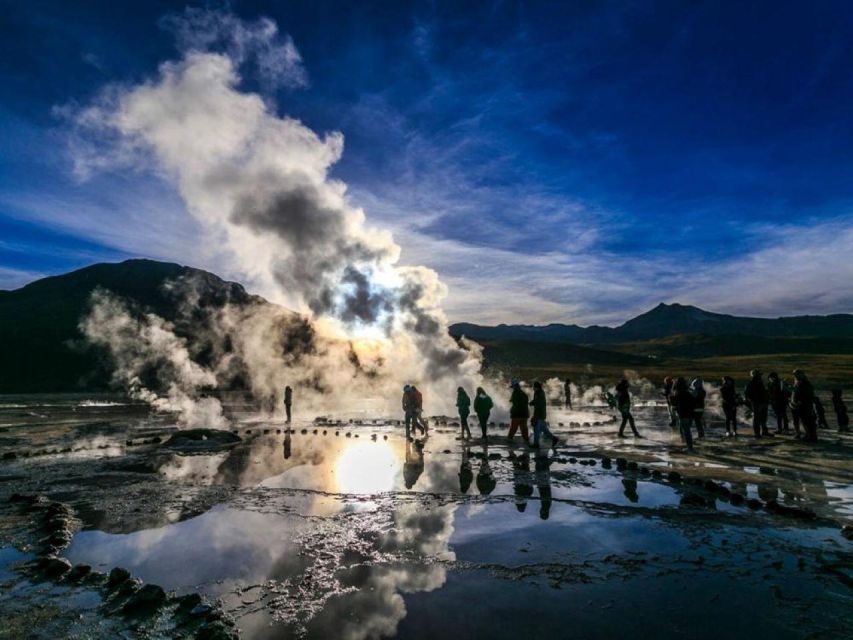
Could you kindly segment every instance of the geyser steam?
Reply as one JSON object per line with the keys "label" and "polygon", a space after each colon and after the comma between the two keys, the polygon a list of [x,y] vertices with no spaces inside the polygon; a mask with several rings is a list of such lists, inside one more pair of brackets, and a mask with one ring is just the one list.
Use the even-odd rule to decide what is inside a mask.
{"label": "geyser steam", "polygon": [[[224,244],[234,261],[232,268],[319,320],[315,328],[326,339],[347,341],[353,367],[372,370],[373,395],[392,395],[396,405],[397,385],[406,380],[418,381],[430,392],[433,410],[450,410],[457,384],[477,385],[481,361],[475,352],[460,348],[447,332],[447,322],[439,304],[446,290],[432,269],[398,266],[400,250],[388,232],[366,227],[364,212],[348,203],[345,184],[328,176],[329,168],[342,156],[343,138],[339,132],[320,136],[297,120],[276,114],[273,105],[259,94],[241,90],[241,69],[255,68],[262,85],[300,85],[306,80],[299,56],[290,38],[280,36],[274,23],[266,19],[250,24],[229,14],[189,9],[184,15],[166,19],[183,47],[180,59],[163,63],[155,78],[132,87],[107,87],[93,104],[76,112],[74,121],[89,143],[87,155],[78,146],[77,165],[82,172],[111,162],[143,161],[175,183],[190,214],[202,224],[210,242]],[[292,378],[288,363],[276,362],[272,344],[268,354],[254,353],[246,362],[254,389],[270,390]],[[101,341],[119,355],[125,347],[116,347],[103,299],[86,322],[86,334],[96,342],[100,324],[108,338]],[[334,374],[329,386],[337,386],[333,404],[345,402],[353,371]],[[326,368],[340,366],[338,358],[314,360],[312,376],[331,377]],[[358,384],[360,393],[371,391]]]}

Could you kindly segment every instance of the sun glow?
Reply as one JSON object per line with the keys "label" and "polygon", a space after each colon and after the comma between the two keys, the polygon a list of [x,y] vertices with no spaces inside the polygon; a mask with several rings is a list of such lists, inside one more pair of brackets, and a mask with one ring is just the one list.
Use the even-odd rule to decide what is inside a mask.
{"label": "sun glow", "polygon": [[340,456],[335,466],[334,473],[338,491],[345,493],[374,493],[392,490],[401,468],[400,461],[390,446],[384,442],[365,442],[348,447]]}

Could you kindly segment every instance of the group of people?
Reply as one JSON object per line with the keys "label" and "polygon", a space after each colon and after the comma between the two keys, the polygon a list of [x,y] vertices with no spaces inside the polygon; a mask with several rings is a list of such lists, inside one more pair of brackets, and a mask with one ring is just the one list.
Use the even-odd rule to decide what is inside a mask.
{"label": "group of people", "polygon": [[[776,433],[789,433],[788,411],[790,410],[797,437],[805,441],[816,442],[818,438],[818,426],[828,428],[824,408],[805,372],[799,369],[793,371],[793,384],[789,384],[775,372],[769,373],[766,384],[760,370],[755,369],[750,372],[750,380],[740,395],[737,391],[735,381],[729,375],[722,378],[720,393],[727,437],[737,437],[737,408],[744,405],[752,416],[753,433],[756,438],[773,437],[768,428],[768,410],[772,408],[777,420]],[[692,426],[696,425],[698,437],[703,438],[705,434],[705,424],[704,417],[706,392],[701,378],[695,378],[689,385],[684,377],[676,378],[666,377],[663,392],[668,407],[672,426],[678,426],[689,450],[693,447]],[[849,431],[849,419],[841,390],[836,388],[832,393],[832,401],[837,419],[839,431]]]}
{"label": "group of people", "polygon": [[[560,441],[550,431],[547,421],[547,399],[541,383],[536,381],[533,386],[533,399],[522,389],[519,381],[515,380],[511,382],[510,409],[510,425],[507,439],[511,441],[519,428],[524,442],[534,448],[539,448],[542,435],[548,436],[551,440],[551,446],[555,448]],[[482,387],[478,387],[474,398],[474,412],[477,416],[484,440],[488,438],[487,431],[488,420],[494,403]],[[461,434],[463,439],[472,437],[467,421],[470,414],[471,401],[466,391],[461,386],[457,390],[456,404],[460,420]],[[533,430],[533,443],[529,440],[528,421]],[[533,407],[532,415],[529,407]]]}

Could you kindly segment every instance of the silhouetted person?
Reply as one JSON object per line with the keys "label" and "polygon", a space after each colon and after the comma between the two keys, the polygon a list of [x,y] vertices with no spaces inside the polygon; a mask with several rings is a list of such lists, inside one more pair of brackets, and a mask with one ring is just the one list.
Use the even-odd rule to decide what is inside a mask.
{"label": "silhouetted person", "polygon": [[477,416],[482,433],[483,440],[487,439],[487,428],[489,416],[493,405],[493,401],[486,393],[482,387],[477,387],[474,403],[474,410]]}
{"label": "silhouetted person", "polygon": [[290,386],[286,386],[284,392],[284,403],[286,414],[286,422],[290,424],[292,417],[292,389]]}
{"label": "silhouetted person", "polygon": [[671,396],[673,391],[674,382],[672,377],[665,377],[664,382],[663,395],[665,399],[670,420],[670,427],[676,426],[677,422],[677,413]]}
{"label": "silhouetted person", "polygon": [[725,420],[726,436],[732,437],[737,435],[737,415],[738,397],[734,380],[729,376],[723,376],[720,392]]}
{"label": "silhouetted person", "polygon": [[470,412],[471,399],[462,387],[458,387],[457,394],[456,405],[458,409],[460,419],[461,431],[461,435],[464,440],[465,436],[467,431],[467,438],[471,438],[471,433],[468,424],[468,419]]}
{"label": "silhouetted person", "polygon": [[706,393],[702,379],[697,377],[691,382],[691,393],[693,394],[695,402],[694,411],[694,420],[697,430],[697,436],[700,440],[705,437],[705,423],[704,418]]}
{"label": "silhouetted person", "polygon": [[767,418],[769,402],[769,395],[763,381],[761,371],[755,369],[750,372],[751,378],[744,391],[744,397],[747,404],[751,409],[753,413],[753,424],[754,436],[757,438],[770,435],[767,428]]}
{"label": "silhouetted person", "polygon": [[801,370],[797,369],[794,373],[795,382],[791,400],[791,404],[793,408],[797,413],[802,423],[805,434],[804,440],[812,442],[817,442],[817,427],[816,418],[814,410],[814,401],[815,397],[813,388],[805,373]]}
{"label": "silhouetted person", "polygon": [[829,427],[826,417],[825,410],[821,400],[816,394],[814,400],[814,410],[818,427],[828,429]]}
{"label": "silhouetted person", "polygon": [[777,428],[776,433],[789,432],[789,424],[787,412],[788,401],[789,399],[785,383],[776,372],[771,372],[768,376],[768,394],[770,406],[772,408],[777,420]]}
{"label": "silhouetted person", "polygon": [[551,461],[547,455],[537,455],[535,458],[536,482],[540,500],[540,518],[545,521],[549,518],[552,501],[552,494],[550,478],[550,469]]}
{"label": "silhouetted person", "polygon": [[406,442],[405,461],[403,471],[404,483],[407,489],[411,490],[413,488],[424,469],[424,462],[423,449],[420,441],[412,442],[408,439]]}
{"label": "silhouetted person", "polygon": [[834,411],[835,411],[839,432],[849,432],[849,417],[846,405],[842,397],[842,389],[834,389],[832,392],[832,402]]}
{"label": "silhouetted person", "polygon": [[692,424],[695,414],[695,400],[689,389],[688,384],[685,378],[679,377],[674,384],[672,394],[672,401],[675,407],[678,418],[678,423],[681,435],[689,451],[693,450]]}
{"label": "silhouetted person", "polygon": [[534,439],[533,448],[539,448],[540,437],[543,433],[552,439],[552,447],[556,447],[559,442],[558,438],[551,433],[547,421],[547,400],[541,382],[535,380],[533,400],[529,403],[533,408],[533,414],[531,421],[534,431]]}
{"label": "silhouetted person", "polygon": [[283,444],[283,454],[285,461],[291,457],[291,436],[288,429],[286,431]]}
{"label": "silhouetted person", "polygon": [[572,404],[571,387],[571,383],[569,379],[566,379],[564,384],[565,400],[565,406],[569,409],[573,409]]}
{"label": "silhouetted person", "polygon": [[416,424],[420,427],[422,434],[426,435],[427,426],[428,426],[427,422],[423,417],[423,397],[421,393],[415,385],[411,385],[411,392],[413,403],[414,403]]}
{"label": "silhouetted person", "polygon": [[488,448],[485,444],[483,448],[483,453],[480,466],[476,478],[476,484],[479,492],[483,495],[488,495],[493,491],[496,486],[496,482],[488,460]]}
{"label": "silhouetted person", "polygon": [[629,501],[633,503],[637,503],[639,499],[637,488],[637,481],[633,479],[623,478],[622,480],[623,488],[623,492],[625,496]]}
{"label": "silhouetted person", "polygon": [[782,381],[789,407],[791,411],[791,421],[793,424],[796,438],[801,438],[802,434],[800,412],[796,411],[792,402],[792,399],[794,383],[789,384],[786,380]]}
{"label": "silhouetted person", "polygon": [[513,472],[513,488],[515,496],[515,503],[518,512],[525,512],[528,498],[533,495],[533,488],[530,482],[530,464],[529,455],[525,452],[520,455],[515,455],[512,451],[509,454],[512,462]]}
{"label": "silhouetted person", "polygon": [[621,415],[622,421],[618,433],[618,437],[624,437],[624,431],[626,424],[630,424],[631,429],[635,437],[641,437],[636,428],[634,419],[631,412],[631,395],[629,391],[629,384],[627,380],[623,379],[615,387],[617,407]]}
{"label": "silhouetted person", "polygon": [[469,451],[467,446],[463,447],[462,459],[460,465],[459,473],[460,493],[466,493],[470,487],[474,476],[471,467],[469,457]]}
{"label": "silhouetted person", "polygon": [[405,425],[405,430],[407,441],[410,437],[410,429],[415,418],[415,407],[411,392],[411,388],[409,384],[403,386],[402,405],[402,409],[404,413]]}
{"label": "silhouetted person", "polygon": [[521,429],[521,434],[526,445],[530,445],[527,423],[530,415],[529,410],[529,396],[522,390],[519,381],[513,381],[510,402],[510,426],[507,438],[511,442],[517,429]]}

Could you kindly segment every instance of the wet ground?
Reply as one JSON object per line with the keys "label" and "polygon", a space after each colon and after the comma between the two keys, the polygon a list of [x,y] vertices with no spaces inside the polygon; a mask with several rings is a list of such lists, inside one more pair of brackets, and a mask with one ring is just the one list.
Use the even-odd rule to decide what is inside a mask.
{"label": "wet ground", "polygon": [[[290,426],[261,418],[248,407],[229,406],[238,440],[175,438],[169,418],[111,397],[0,397],[0,637],[141,637],[346,638],[522,637],[795,638],[853,638],[853,543],[841,530],[853,523],[853,437],[824,431],[819,445],[806,445],[787,436],[755,441],[742,425],[739,439],[725,439],[715,421],[693,455],[687,455],[660,406],[635,411],[644,439],[618,438],[610,410],[598,407],[552,411],[552,424],[565,443],[555,451],[508,443],[499,424],[490,430],[489,442],[461,440],[451,421],[433,420],[427,437],[407,442],[399,425],[390,420],[297,422]],[[142,612],[124,605],[144,585],[161,585],[167,596]],[[85,581],[44,563],[51,554],[94,569]],[[46,552],[45,532],[59,511],[65,534]],[[102,576],[118,566],[127,569],[133,578],[114,587]]]}

